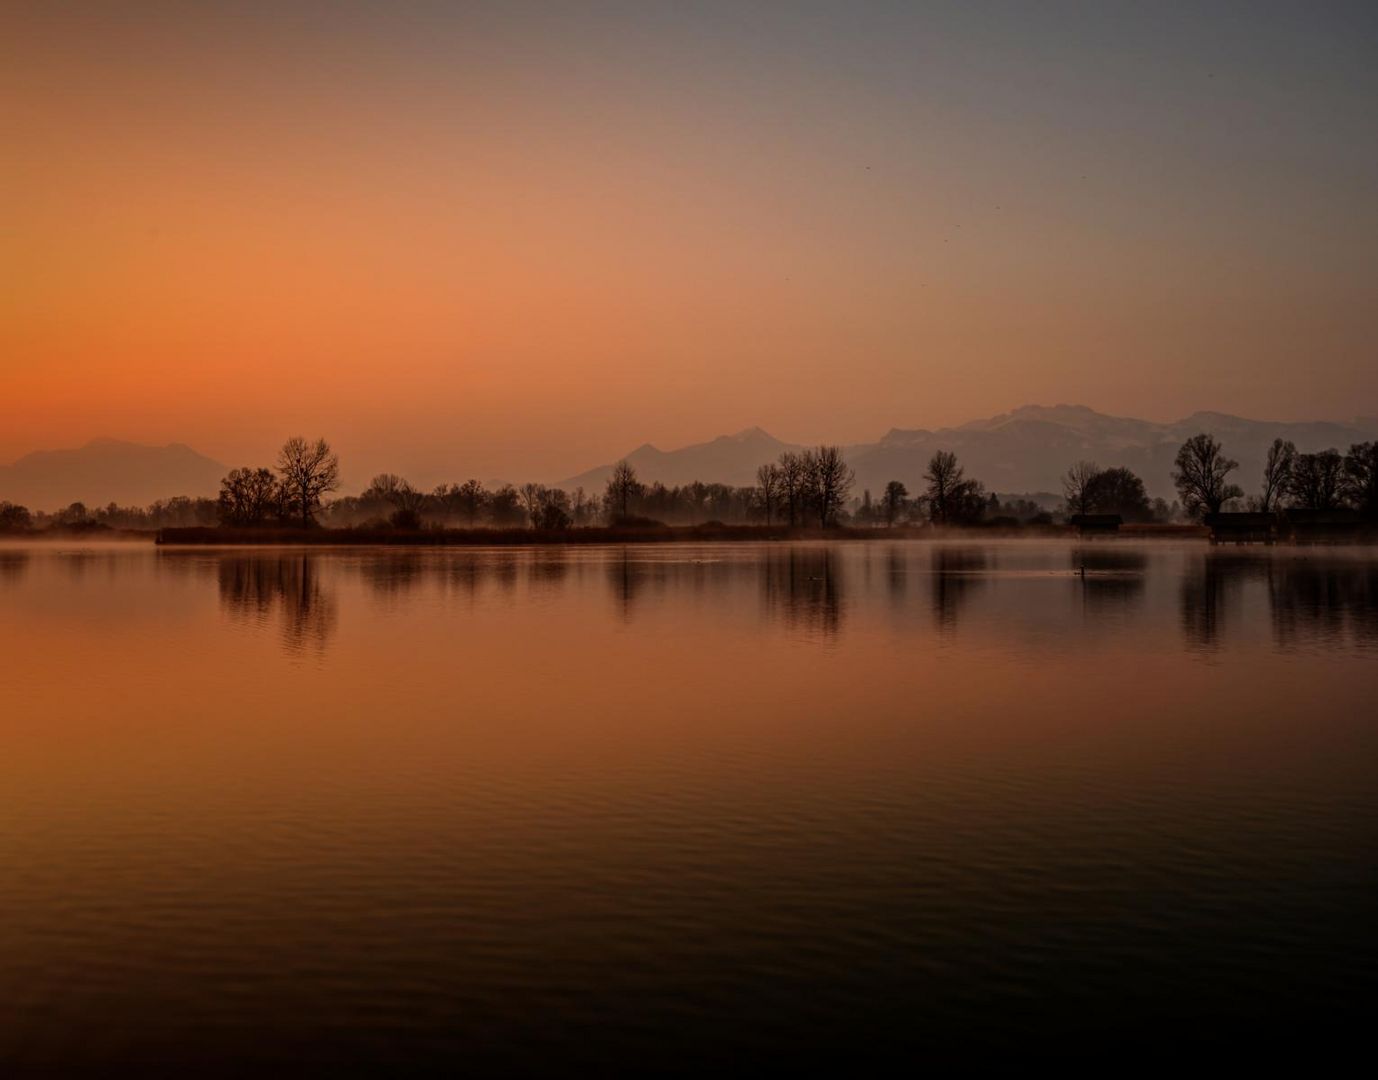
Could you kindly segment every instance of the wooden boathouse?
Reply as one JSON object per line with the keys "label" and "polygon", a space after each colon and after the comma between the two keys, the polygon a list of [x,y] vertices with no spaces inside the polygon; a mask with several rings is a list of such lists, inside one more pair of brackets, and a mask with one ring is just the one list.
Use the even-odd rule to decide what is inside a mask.
{"label": "wooden boathouse", "polygon": [[1078,530],[1079,535],[1083,537],[1116,536],[1124,520],[1120,514],[1078,514],[1070,517],[1069,523]]}
{"label": "wooden boathouse", "polygon": [[1277,538],[1277,517],[1274,513],[1254,512],[1220,512],[1205,515],[1204,523],[1210,530],[1210,540],[1212,544],[1229,543],[1241,544],[1252,543],[1273,544]]}

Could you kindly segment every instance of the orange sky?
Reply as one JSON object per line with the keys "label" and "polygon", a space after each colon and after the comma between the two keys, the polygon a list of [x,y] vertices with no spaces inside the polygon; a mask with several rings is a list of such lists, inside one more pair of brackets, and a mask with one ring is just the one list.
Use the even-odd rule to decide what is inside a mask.
{"label": "orange sky", "polygon": [[424,480],[467,476],[557,479],[649,441],[668,447],[757,424],[788,440],[872,440],[891,427],[940,426],[1034,402],[1077,401],[1110,411],[1167,420],[1203,408],[1288,419],[1378,414],[1378,145],[1371,120],[1378,84],[1372,11],[1338,4],[1324,16],[1254,4],[1249,25],[1182,12],[1051,6],[1033,21],[1022,4],[974,15],[967,6],[606,5],[576,15],[550,4],[246,4],[202,5],[40,5],[7,16],[0,50],[0,376],[0,460],[105,435],[150,442],[183,441],[230,463],[266,460],[287,433],[325,434],[338,444],[351,476],[390,467]]}

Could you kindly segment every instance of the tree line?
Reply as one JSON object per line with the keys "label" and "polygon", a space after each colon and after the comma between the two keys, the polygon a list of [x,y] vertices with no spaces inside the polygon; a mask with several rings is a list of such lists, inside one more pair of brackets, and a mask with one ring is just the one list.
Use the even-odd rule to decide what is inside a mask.
{"label": "tree line", "polygon": [[213,526],[219,521],[216,499],[200,497],[179,496],[155,502],[146,507],[121,506],[113,502],[101,507],[89,507],[79,500],[56,512],[31,511],[25,506],[0,500],[0,533],[16,533],[37,530],[55,529],[74,532],[97,531],[110,529],[149,530],[171,527]]}
{"label": "tree line", "polygon": [[1243,504],[1243,509],[1266,513],[1289,509],[1328,510],[1351,509],[1370,516],[1378,516],[1378,441],[1353,444],[1344,456],[1335,448],[1300,454],[1293,443],[1277,437],[1267,450],[1259,492],[1246,498],[1243,489],[1228,478],[1239,467],[1213,436],[1203,433],[1186,440],[1176,455],[1173,479],[1187,513],[1195,519]]}
{"label": "tree line", "polygon": [[[967,473],[953,452],[941,450],[931,456],[916,495],[901,480],[890,480],[876,501],[868,490],[853,500],[854,473],[836,445],[788,453],[758,468],[755,485],[643,483],[627,460],[617,462],[600,494],[530,483],[489,489],[474,479],[421,491],[396,474],[378,474],[361,495],[325,499],[339,487],[339,459],[326,440],[295,437],[284,443],[274,467],[233,468],[224,478],[217,499],[179,497],[158,502],[145,509],[108,506],[92,510],[78,502],[55,514],[32,513],[22,506],[0,501],[0,533],[55,527],[76,530],[102,528],[147,529],[218,524],[228,527],[388,526],[399,529],[438,527],[566,529],[601,524],[760,524],[806,527],[1052,523],[1052,515],[1027,499],[1003,502]],[[1300,454],[1292,442],[1276,438],[1268,450],[1258,493],[1249,497],[1229,478],[1239,467],[1212,435],[1200,433],[1182,443],[1171,472],[1183,512],[1193,520],[1235,506],[1269,513],[1286,508],[1351,509],[1378,517],[1378,442],[1354,443],[1343,456],[1335,449]],[[1118,514],[1127,522],[1169,521],[1176,518],[1180,504],[1149,498],[1142,479],[1126,467],[1099,468],[1094,462],[1079,461],[1062,478],[1064,514]]]}

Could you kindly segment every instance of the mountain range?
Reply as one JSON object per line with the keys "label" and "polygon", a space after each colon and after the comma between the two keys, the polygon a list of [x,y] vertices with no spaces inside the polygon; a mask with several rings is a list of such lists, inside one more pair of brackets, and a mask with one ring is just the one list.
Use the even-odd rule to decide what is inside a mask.
{"label": "mountain range", "polygon": [[[1335,447],[1343,452],[1352,443],[1378,438],[1378,418],[1365,418],[1348,423],[1259,421],[1213,412],[1199,412],[1170,424],[1111,416],[1080,405],[1028,405],[997,416],[941,429],[893,429],[875,442],[846,445],[844,454],[856,473],[856,494],[868,489],[876,496],[889,480],[900,480],[917,493],[929,458],[939,449],[955,451],[969,476],[983,481],[988,489],[1006,495],[1060,492],[1060,476],[1078,459],[1131,468],[1143,478],[1151,495],[1172,499],[1171,469],[1177,449],[1185,439],[1203,430],[1216,436],[1241,466],[1230,478],[1251,492],[1257,486],[1267,445],[1277,436],[1292,440],[1303,452]],[[181,443],[151,447],[102,437],[76,449],[38,451],[0,468],[0,499],[50,511],[80,500],[93,507],[111,502],[140,506],[177,495],[214,496],[228,468]],[[643,481],[682,484],[696,480],[742,485],[754,484],[756,469],[787,451],[805,449],[755,427],[667,452],[647,443],[625,455]],[[600,491],[612,469],[610,462],[558,482],[560,487]],[[463,479],[463,468],[454,471],[454,479]]]}
{"label": "mountain range", "polygon": [[[1126,466],[1141,476],[1151,495],[1173,498],[1171,472],[1177,449],[1186,438],[1203,431],[1215,435],[1241,467],[1230,478],[1249,491],[1256,487],[1267,446],[1276,437],[1290,439],[1303,453],[1333,447],[1344,451],[1352,443],[1378,438],[1378,418],[1364,418],[1351,423],[1259,421],[1213,412],[1200,412],[1170,423],[1111,416],[1080,405],[1029,405],[989,418],[941,429],[892,429],[876,442],[845,446],[845,457],[856,473],[856,493],[868,489],[877,495],[889,480],[900,480],[912,491],[920,490],[927,462],[937,449],[955,452],[969,476],[983,481],[989,490],[1010,494],[1060,491],[1060,476],[1077,460],[1091,460],[1103,467]],[[755,428],[667,452],[646,443],[625,456],[643,481],[673,485],[698,480],[744,485],[754,483],[755,469],[786,451],[803,449]],[[564,480],[561,487],[601,488],[612,468],[611,462]]]}

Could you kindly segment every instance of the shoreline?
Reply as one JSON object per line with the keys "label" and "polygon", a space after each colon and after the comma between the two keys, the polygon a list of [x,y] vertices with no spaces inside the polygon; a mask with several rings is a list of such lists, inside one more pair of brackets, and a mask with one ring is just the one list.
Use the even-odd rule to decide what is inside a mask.
{"label": "shoreline", "polygon": [[[948,528],[917,526],[878,528],[837,527],[828,529],[779,526],[713,524],[689,526],[594,526],[557,530],[472,528],[405,531],[366,528],[270,529],[204,527],[160,529],[153,538],[157,546],[390,546],[413,547],[487,546],[573,546],[577,545],[823,541],[828,540],[1056,539],[1083,540],[1074,527],[1057,525]],[[1195,526],[1124,526],[1117,535],[1123,539],[1209,539],[1208,530]]]}

